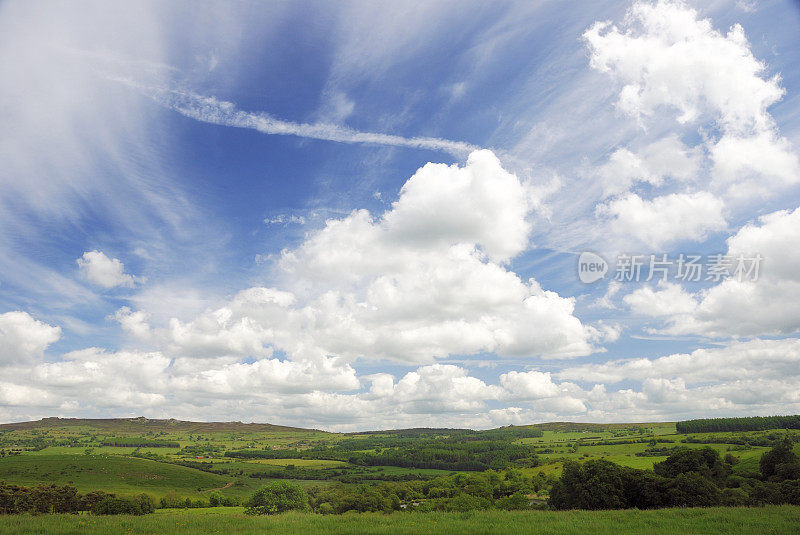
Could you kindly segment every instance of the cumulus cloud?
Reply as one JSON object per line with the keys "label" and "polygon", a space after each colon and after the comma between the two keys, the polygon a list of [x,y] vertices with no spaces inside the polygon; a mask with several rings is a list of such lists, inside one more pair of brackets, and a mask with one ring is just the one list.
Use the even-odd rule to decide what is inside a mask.
{"label": "cumulus cloud", "polygon": [[703,241],[712,233],[727,228],[723,201],[707,191],[690,194],[671,194],[648,200],[642,199],[639,195],[632,193],[597,206],[596,213],[598,217],[607,219],[610,230],[620,236],[632,236],[647,245],[657,248],[683,240],[696,241]]}
{"label": "cumulus cloud", "polygon": [[638,181],[660,187],[669,178],[681,181],[688,181],[697,177],[703,157],[698,147],[690,148],[684,145],[677,136],[673,134],[646,146],[636,152],[623,148],[618,149],[611,154],[607,162],[598,171],[603,186],[604,196],[614,195],[626,192]]}
{"label": "cumulus cloud", "polygon": [[560,391],[557,386],[552,380],[550,374],[537,371],[520,372],[512,371],[500,376],[500,383],[510,394],[514,399],[539,399],[553,397],[558,395]]}
{"label": "cumulus cloud", "polygon": [[[350,365],[333,357],[317,363],[267,358],[251,361],[225,359],[201,360],[184,357],[172,359],[161,352],[125,351],[111,352],[96,347],[69,353],[56,362],[44,362],[20,369],[0,383],[0,404],[46,414],[54,410],[67,414],[95,411],[129,412],[134,405],[138,414],[192,418],[199,410],[208,419],[268,421],[344,430],[446,425],[482,428],[550,420],[639,421],[693,414],[700,402],[706,411],[736,411],[749,413],[794,410],[800,405],[797,386],[800,382],[800,340],[756,340],[655,358],[613,360],[605,363],[574,365],[555,373],[513,370],[500,375],[497,384],[472,376],[467,368],[446,364],[423,365],[397,378],[386,372],[359,377]],[[622,382],[633,385],[614,390],[608,386]]]}
{"label": "cumulus cloud", "polygon": [[[595,23],[582,35],[590,51],[590,66],[613,76],[621,85],[617,106],[623,113],[635,118],[642,124],[664,112],[672,112],[680,125],[710,126],[705,132],[714,189],[739,198],[754,194],[774,194],[774,188],[796,183],[800,178],[800,162],[787,139],[781,136],[768,108],[782,98],[786,91],[780,86],[780,75],[765,78],[766,64],[754,57],[741,24],[734,24],[726,34],[716,30],[710,19],[700,18],[698,12],[681,1],[661,0],[655,3],[639,1],[634,3],[620,28],[609,21]],[[607,190],[621,189],[633,178],[659,184],[659,174],[647,168],[646,161],[626,149],[619,149],[602,170],[616,172],[620,178],[606,182]],[[674,165],[676,179],[688,169],[690,163],[685,157],[669,158],[666,151],[662,163]],[[699,155],[700,144],[691,150]],[[719,131],[717,135],[706,135],[715,130]]]}
{"label": "cumulus cloud", "polygon": [[681,380],[686,384],[701,384],[719,382],[733,382],[757,377],[761,379],[776,380],[784,378],[796,385],[800,374],[800,340],[792,338],[780,340],[755,340],[733,343],[717,348],[702,348],[689,353],[680,353],[651,359],[641,358],[614,360],[603,363],[568,367],[555,374],[556,378],[610,384],[626,381],[644,381],[648,379]]}
{"label": "cumulus cloud", "polygon": [[649,286],[642,287],[623,297],[623,302],[630,307],[631,311],[638,315],[653,317],[690,314],[696,310],[698,300],[678,284],[660,281],[655,289]]}
{"label": "cumulus cloud", "polygon": [[81,270],[89,281],[102,287],[108,289],[118,287],[125,287],[132,288],[138,283],[143,282],[143,280],[126,273],[123,263],[119,260],[115,258],[110,258],[101,251],[94,250],[85,252],[82,257],[77,259],[76,262]]}
{"label": "cumulus cloud", "polygon": [[288,289],[256,287],[244,290],[223,306],[187,322],[172,318],[168,327],[151,328],[144,317],[122,309],[117,316],[129,332],[148,338],[177,354],[211,357],[227,355],[266,356],[278,348],[295,360],[340,357],[348,361],[359,359],[386,359],[420,364],[455,354],[472,354],[483,351],[509,356],[569,357],[591,353],[598,331],[585,326],[573,315],[574,301],[544,289],[534,280],[523,281],[503,264],[527,248],[531,224],[528,217],[536,200],[524,183],[504,170],[491,151],[473,152],[465,166],[428,164],[407,181],[391,208],[377,219],[365,210],[356,210],[344,218],[328,220],[323,228],[310,234],[297,248],[283,251],[277,266]]}
{"label": "cumulus cloud", "polygon": [[485,400],[496,399],[501,396],[501,389],[496,386],[491,386],[476,378],[469,376],[466,369],[453,365],[436,364],[422,367],[403,376],[394,386],[384,399],[398,405],[397,409],[404,414],[452,412],[477,412],[485,408]]}
{"label": "cumulus cloud", "polygon": [[27,312],[19,311],[13,311],[0,314],[0,365],[4,365],[24,363],[41,356],[47,348],[62,337],[60,327],[49,325],[35,319]]}
{"label": "cumulus cloud", "polygon": [[[360,389],[361,384],[352,367],[336,359],[327,358],[316,362],[305,361],[297,362],[275,359],[263,359],[251,363],[235,362],[216,367],[205,364],[196,367],[185,361],[184,366],[188,373],[175,377],[172,382],[173,388],[202,395],[218,396],[225,399],[236,398],[256,398],[277,393],[306,393],[316,391],[343,391]],[[198,369],[191,371],[193,367]]]}
{"label": "cumulus cloud", "polygon": [[713,162],[712,175],[713,182],[719,187],[728,189],[732,196],[741,198],[753,195],[761,195],[769,193],[772,186],[786,186],[794,184],[800,179],[800,161],[788,140],[777,135],[774,130],[758,132],[751,136],[731,135],[724,136],[710,148],[710,155]]}
{"label": "cumulus cloud", "polygon": [[752,268],[758,255],[762,257],[757,280],[753,280],[755,272],[748,276],[734,276],[706,290],[693,294],[675,285],[662,285],[659,289],[641,288],[624,297],[624,301],[637,313],[662,319],[666,325],[652,330],[667,334],[697,334],[716,337],[741,337],[795,333],[800,329],[800,276],[796,267],[800,261],[800,238],[797,233],[800,223],[800,208],[792,211],[779,211],[761,217],[758,222],[746,225],[727,240],[730,271],[734,274],[740,258],[746,269]]}
{"label": "cumulus cloud", "polygon": [[767,67],[753,56],[741,25],[735,23],[725,35],[713,28],[711,19],[699,19],[697,11],[680,1],[660,0],[656,3],[634,2],[621,29],[608,22],[596,22],[583,36],[591,51],[591,67],[612,74],[623,84],[617,105],[623,112],[637,117],[652,115],[658,108],[667,107],[679,112],[678,120],[684,123],[696,120],[707,112],[718,116],[726,130],[737,132],[770,127],[773,122],[766,109],[784,95],[777,76],[767,79],[760,76]]}

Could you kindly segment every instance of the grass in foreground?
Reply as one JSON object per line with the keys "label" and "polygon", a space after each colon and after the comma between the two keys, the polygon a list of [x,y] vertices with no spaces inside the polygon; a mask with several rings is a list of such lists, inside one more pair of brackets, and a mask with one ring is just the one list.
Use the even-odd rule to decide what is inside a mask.
{"label": "grass in foreground", "polygon": [[729,508],[604,511],[538,511],[520,512],[482,511],[459,513],[396,513],[387,515],[374,513],[323,516],[314,514],[292,513],[262,517],[251,517],[243,514],[241,508],[223,508],[162,512],[142,517],[119,516],[115,517],[76,516],[72,515],[12,516],[0,517],[0,532],[7,535],[35,534],[50,535],[122,533],[164,535],[190,533],[258,534],[274,532],[290,534],[322,533],[347,534],[383,534],[410,533],[450,534],[507,533],[517,535],[523,533],[617,535],[621,533],[650,535],[657,534],[789,534],[800,533],[800,506],[769,506],[761,508]]}

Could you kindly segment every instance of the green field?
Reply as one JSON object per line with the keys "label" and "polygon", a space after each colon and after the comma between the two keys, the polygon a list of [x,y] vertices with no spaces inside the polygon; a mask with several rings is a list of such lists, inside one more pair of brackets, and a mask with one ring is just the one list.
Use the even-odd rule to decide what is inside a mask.
{"label": "green field", "polygon": [[84,492],[100,489],[121,494],[148,493],[158,497],[171,490],[187,496],[196,496],[205,491],[226,486],[231,480],[222,476],[185,467],[128,457],[107,455],[63,455],[28,455],[0,458],[0,481],[29,486],[45,483],[69,484]]}
{"label": "green field", "polygon": [[[122,419],[86,420],[47,418],[42,421],[0,425],[0,456],[0,481],[23,485],[50,483],[72,484],[81,491],[100,490],[122,494],[146,492],[157,498],[169,492],[193,499],[202,498],[212,489],[219,489],[225,495],[243,498],[268,480],[258,476],[270,471],[269,478],[297,479],[304,486],[325,485],[338,480],[347,485],[363,480],[370,483],[412,477],[428,478],[455,473],[458,469],[396,466],[357,466],[348,461],[350,455],[391,451],[398,446],[392,442],[403,432],[389,432],[344,434],[262,424],[184,422],[175,420]],[[724,454],[731,453],[740,461],[735,468],[740,471],[757,470],[758,459],[769,447],[741,442],[765,440],[777,432],[753,432],[678,434],[674,423],[606,424],[580,424],[564,422],[513,428],[514,433],[534,430],[542,435],[507,440],[532,450],[538,459],[534,466],[523,464],[516,467],[529,477],[541,477],[548,481],[559,476],[565,460],[605,459],[624,466],[646,469],[665,459],[669,452],[650,451],[655,448],[694,447],[710,446]],[[302,454],[295,458],[230,458],[228,451],[277,451],[292,450]],[[368,441],[369,447],[347,450],[337,456],[313,455],[315,451],[345,446],[352,441]],[[433,442],[447,439],[461,430],[417,430],[416,435]],[[105,445],[132,440],[143,442],[141,447]],[[174,443],[180,447],[152,447],[151,443]]]}
{"label": "green field", "polygon": [[193,510],[186,512],[162,512],[142,517],[119,516],[115,517],[101,517],[74,515],[44,515],[36,517],[24,515],[0,517],[0,532],[6,535],[51,535],[128,533],[164,535],[194,533],[255,534],[271,533],[294,534],[320,533],[345,534],[479,534],[483,533],[563,535],[592,533],[597,535],[708,534],[730,535],[735,534],[795,534],[800,532],[800,506],[769,506],[760,508],[675,509],[652,511],[579,511],[557,512],[542,511],[520,512],[482,511],[459,513],[407,513],[377,514],[369,513],[328,516],[298,513],[289,513],[268,517],[245,516],[241,511],[222,508]]}
{"label": "green field", "polygon": [[[0,425],[0,483],[30,487],[52,483],[74,486],[81,494],[99,490],[125,497],[146,493],[165,508],[143,517],[79,515],[0,515],[0,533],[262,533],[272,531],[284,533],[514,533],[800,533],[800,506],[784,506],[572,512],[544,511],[549,490],[561,475],[565,462],[603,459],[626,467],[649,470],[680,448],[712,448],[728,459],[731,475],[747,478],[758,472],[760,457],[785,436],[793,437],[795,452],[800,453],[800,430],[772,430],[681,434],[672,423],[608,424],[553,423],[480,431],[449,429],[418,429],[344,434],[259,424],[182,422],[174,420],[121,419],[117,420],[76,420],[51,418],[36,422]],[[392,513],[355,513],[349,505],[336,510],[339,514],[288,513],[272,517],[246,516],[241,507],[208,507],[212,495],[221,496],[227,504],[242,504],[259,488],[279,479],[297,482],[316,502],[312,510],[334,503],[328,494],[362,496],[396,491],[393,508],[356,509],[363,511],[397,511]],[[436,487],[438,496],[448,498],[448,485],[477,488],[491,479],[496,490],[503,486],[496,481],[518,481],[525,488],[523,510],[510,511],[472,506],[452,512],[431,511],[436,496],[423,488]]]}

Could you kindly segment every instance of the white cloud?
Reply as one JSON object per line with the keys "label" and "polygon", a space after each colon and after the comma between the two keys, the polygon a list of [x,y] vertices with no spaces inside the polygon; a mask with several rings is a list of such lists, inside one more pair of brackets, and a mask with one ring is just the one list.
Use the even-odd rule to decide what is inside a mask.
{"label": "white cloud", "polygon": [[692,314],[696,309],[698,304],[696,298],[683,289],[681,285],[660,281],[655,290],[649,286],[642,287],[623,297],[623,301],[629,306],[632,312],[638,315],[653,317]]}
{"label": "white cloud", "polygon": [[400,404],[402,413],[461,412],[479,411],[484,408],[484,400],[499,398],[501,391],[497,386],[489,386],[479,379],[469,376],[466,370],[457,366],[440,364],[421,367],[405,375],[395,384],[390,397],[392,403]]}
{"label": "white cloud", "polygon": [[710,148],[710,155],[713,162],[712,177],[715,184],[721,187],[729,188],[732,196],[743,198],[754,195],[767,195],[774,192],[774,187],[786,186],[796,183],[800,178],[800,162],[791,145],[785,138],[779,136],[773,131],[763,131],[750,136],[726,135]]}
{"label": "white cloud", "polygon": [[642,199],[639,195],[632,193],[597,206],[596,213],[598,217],[607,219],[610,230],[618,236],[632,236],[642,243],[657,248],[683,240],[704,241],[711,233],[727,229],[723,201],[707,191],[690,194],[671,194],[648,200]]}
{"label": "white cloud", "polygon": [[455,354],[495,352],[502,356],[570,357],[590,353],[598,331],[583,326],[573,314],[574,301],[542,289],[535,280],[524,281],[502,264],[526,249],[531,226],[527,218],[534,205],[529,188],[503,169],[496,157],[488,151],[473,152],[464,167],[427,164],[404,185],[396,202],[378,220],[362,209],[340,219],[329,219],[323,228],[310,234],[298,248],[284,251],[277,266],[288,290],[258,287],[244,290],[225,305],[185,323],[173,317],[167,328],[150,329],[142,324],[143,318],[122,310],[119,314],[129,332],[138,332],[178,354],[211,357],[227,355],[268,356],[273,348],[285,351],[292,359],[318,359],[328,356],[421,363]]}
{"label": "white cloud", "polygon": [[326,94],[319,114],[321,122],[326,123],[342,123],[352,114],[355,108],[355,104],[352,100],[348,98],[346,94],[341,92],[335,92],[331,94]]}
{"label": "white cloud", "polygon": [[264,223],[268,225],[277,225],[275,224],[283,225],[296,224],[303,225],[307,222],[304,216],[300,216],[293,214],[279,214],[273,217],[264,219]]}
{"label": "white cloud", "polygon": [[554,374],[560,379],[613,384],[624,381],[642,381],[653,379],[677,381],[695,385],[719,382],[733,382],[756,378],[768,380],[786,379],[795,384],[800,380],[800,339],[768,340],[757,339],[745,342],[735,342],[718,348],[702,348],[689,353],[680,353],[652,359],[641,358],[614,360],[603,363],[568,367]]}
{"label": "white cloud", "polygon": [[622,30],[606,22],[597,22],[583,35],[591,50],[591,66],[601,71],[612,73],[623,84],[618,105],[622,111],[636,117],[652,115],[659,107],[669,107],[679,112],[679,122],[695,121],[705,113],[714,113],[728,132],[740,132],[771,127],[773,121],[766,110],[784,95],[777,76],[765,80],[761,76],[766,67],[752,55],[742,27],[736,23],[725,36],[713,28],[710,19],[699,19],[697,12],[679,1],[661,0],[655,3],[636,1],[629,11]]}
{"label": "white cloud", "polygon": [[[189,418],[200,411],[207,418],[288,423],[342,430],[452,425],[484,428],[500,425],[558,420],[605,421],[644,421],[694,415],[701,404],[706,415],[718,410],[757,413],[795,410],[800,403],[797,392],[800,381],[800,340],[757,340],[651,359],[631,359],[573,366],[556,373],[510,371],[500,375],[498,385],[473,377],[466,368],[445,364],[423,365],[395,380],[390,374],[382,373],[358,377],[353,368],[338,359],[325,359],[319,363],[266,359],[249,362],[225,360],[171,359],[160,352],[121,351],[116,353],[94,348],[64,354],[59,362],[40,363],[16,373],[0,383],[0,404],[49,414],[56,408],[60,414],[78,414],[89,411],[127,414],[131,406],[137,406],[135,413],[156,417],[168,416]],[[605,385],[623,381],[640,385],[613,391]],[[584,389],[569,380],[588,382],[591,386]],[[488,402],[509,405],[489,409]]]}
{"label": "white cloud", "polygon": [[127,306],[121,308],[115,312],[113,319],[120,323],[121,328],[125,331],[139,338],[148,338],[151,334],[151,328],[147,322],[149,315],[143,311],[138,311],[134,312]]}
{"label": "white cloud", "polygon": [[596,300],[592,305],[593,306],[612,310],[617,308],[613,301],[614,298],[622,287],[621,282],[611,279],[608,284],[604,295]]}
{"label": "white cloud", "polygon": [[386,231],[398,244],[411,243],[426,247],[459,243],[474,243],[480,245],[492,260],[505,261],[527,248],[531,225],[527,218],[535,199],[517,177],[503,169],[500,162],[492,152],[486,150],[471,153],[464,167],[429,163],[416,172],[404,185],[397,200],[381,222]]}
{"label": "white cloud", "polygon": [[800,208],[793,211],[779,211],[761,217],[757,224],[746,225],[727,240],[731,271],[735,270],[739,258],[743,258],[746,269],[752,266],[751,259],[761,255],[762,259],[757,280],[750,280],[750,276],[734,277],[693,295],[674,285],[667,285],[655,292],[648,288],[639,289],[624,298],[634,311],[663,319],[666,326],[654,330],[668,334],[697,334],[716,337],[740,337],[794,333],[800,330],[800,276],[797,269],[800,262],[800,237],[796,231],[800,226]]}
{"label": "white cloud", "polygon": [[337,391],[358,390],[361,385],[353,369],[348,365],[336,359],[323,359],[318,362],[296,362],[274,359],[264,359],[249,363],[236,362],[217,367],[210,367],[204,364],[197,371],[173,378],[172,387],[181,390],[206,395],[218,396],[225,399],[238,398],[257,398],[278,392],[285,393],[304,393],[316,391]]}
{"label": "white cloud", "polygon": [[635,182],[645,182],[655,186],[661,186],[669,178],[681,181],[688,181],[697,177],[701,163],[701,154],[697,147],[691,149],[684,145],[676,135],[671,135],[646,146],[635,153],[626,148],[618,149],[610,155],[608,162],[597,171],[603,184],[604,196],[614,195],[627,192]]}
{"label": "white cloud", "polygon": [[125,274],[123,262],[115,258],[110,258],[100,251],[94,250],[85,252],[82,257],[76,260],[76,262],[88,280],[93,283],[107,289],[118,287],[126,287],[131,288],[144,280],[126,273]]}
{"label": "white cloud", "polygon": [[167,371],[171,360],[158,352],[148,353],[129,351],[110,353],[98,348],[90,348],[65,354],[59,362],[43,363],[36,366],[30,371],[31,381],[38,386],[44,386],[54,395],[90,404],[96,409],[127,407],[157,407],[163,404],[167,398],[168,382]]}
{"label": "white cloud", "polygon": [[115,78],[114,80],[141,92],[160,105],[187,117],[206,123],[231,127],[250,129],[269,135],[287,135],[345,143],[357,143],[426,149],[446,152],[461,158],[480,147],[464,142],[431,137],[409,137],[380,133],[358,131],[345,126],[328,123],[300,123],[282,120],[262,112],[247,112],[238,109],[234,103],[200,95],[194,92],[168,88],[145,86],[124,78]]}
{"label": "white cloud", "polygon": [[[800,181],[800,163],[789,141],[781,136],[768,108],[782,98],[786,91],[780,86],[780,75],[764,78],[766,65],[754,56],[741,25],[735,23],[725,35],[714,28],[710,19],[700,19],[697,12],[680,1],[660,0],[655,3],[638,1],[633,4],[621,28],[606,22],[596,22],[583,36],[590,50],[592,67],[612,75],[622,84],[617,105],[622,112],[639,120],[641,124],[665,111],[677,111],[680,125],[699,124],[705,138],[712,169],[713,187],[734,197],[745,198],[752,194],[775,195],[775,189]],[[619,174],[618,183],[610,182],[611,190],[620,189],[646,166],[637,156],[622,149],[613,155],[606,168]],[[651,173],[637,178],[659,184],[658,174]],[[679,168],[687,169],[687,162],[677,162]],[[719,135],[709,134],[719,129]]]}
{"label": "white cloud", "polygon": [[510,394],[513,399],[523,399],[527,400],[547,398],[557,396],[560,392],[558,386],[552,381],[550,373],[546,373],[535,371],[521,372],[511,371],[500,376],[500,383]]}
{"label": "white cloud", "polygon": [[41,356],[48,346],[60,339],[61,335],[60,327],[49,325],[35,319],[27,312],[19,311],[14,311],[0,314],[0,365],[24,363]]}

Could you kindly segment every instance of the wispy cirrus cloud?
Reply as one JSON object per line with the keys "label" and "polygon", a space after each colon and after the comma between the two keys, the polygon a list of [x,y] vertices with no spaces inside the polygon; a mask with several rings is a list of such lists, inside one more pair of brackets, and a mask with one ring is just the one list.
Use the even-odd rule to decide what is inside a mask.
{"label": "wispy cirrus cloud", "polygon": [[139,91],[160,105],[187,117],[210,124],[255,130],[262,133],[272,135],[287,135],[313,139],[355,144],[368,144],[425,149],[448,153],[459,158],[463,158],[482,147],[465,142],[432,137],[405,137],[397,135],[360,131],[345,126],[327,123],[301,123],[283,120],[263,112],[250,112],[239,109],[234,103],[184,90],[142,85],[126,79],[118,78],[115,80]]}

